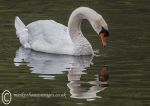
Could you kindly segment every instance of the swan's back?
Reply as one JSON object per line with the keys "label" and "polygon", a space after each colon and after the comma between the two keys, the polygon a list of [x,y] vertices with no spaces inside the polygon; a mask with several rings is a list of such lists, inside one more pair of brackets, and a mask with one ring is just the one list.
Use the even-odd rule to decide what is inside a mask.
{"label": "swan's back", "polygon": [[[27,26],[28,31],[29,35],[29,41],[31,46],[34,50],[50,53],[59,53],[57,54],[61,53],[65,54],[69,52],[72,53],[72,42],[70,36],[68,32],[68,28],[67,27],[52,20],[38,20],[40,21],[36,21],[29,24]],[[63,49],[62,47],[63,44]]]}
{"label": "swan's back", "polygon": [[34,38],[37,39],[37,36],[44,37],[46,38],[44,39],[49,41],[50,39],[50,42],[55,42],[55,40],[63,39],[64,37],[65,41],[67,37],[69,37],[68,33],[68,29],[67,27],[52,20],[38,20],[40,21],[36,21],[31,23],[27,25],[28,32],[31,37],[32,35],[33,40]]}

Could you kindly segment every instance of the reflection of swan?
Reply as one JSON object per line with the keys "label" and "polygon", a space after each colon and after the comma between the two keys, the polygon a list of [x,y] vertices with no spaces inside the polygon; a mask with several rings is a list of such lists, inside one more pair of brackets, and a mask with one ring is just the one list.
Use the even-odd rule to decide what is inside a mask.
{"label": "reflection of swan", "polygon": [[68,27],[67,27],[52,20],[41,20],[34,22],[33,22],[26,26],[23,23],[19,18],[20,17],[16,17],[15,21],[16,33],[19,38],[22,45],[26,48],[30,48],[34,50],[43,52],[59,54],[79,55],[94,55],[93,50],[91,45],[88,41],[83,35],[81,31],[81,23],[83,19],[87,19],[89,21],[96,33],[100,35],[102,42],[103,46],[107,45],[106,44],[106,36],[108,36],[108,27],[105,21],[102,16],[92,9],[85,7],[80,7],[75,10],[72,13],[69,19],[68,23]]}
{"label": "reflection of swan", "polygon": [[[30,49],[26,49],[22,47],[21,47],[17,50],[16,55],[16,56],[14,59],[14,63],[16,66],[25,65],[29,66],[33,73],[39,74],[39,77],[44,77],[42,78],[47,79],[54,80],[55,78],[54,74],[63,74],[63,71],[68,71],[68,79],[69,83],[66,85],[69,87],[71,96],[72,98],[85,99],[90,100],[95,98],[98,97],[96,93],[97,93],[104,90],[107,86],[107,83],[108,75],[106,72],[106,68],[104,67],[102,67],[98,73],[96,81],[90,81],[88,82],[84,81],[80,81],[81,76],[84,74],[86,74],[86,68],[89,67],[93,58],[93,56],[79,56],[81,57],[75,56],[59,55],[42,53],[40,52],[35,52]],[[82,87],[82,84],[89,84],[90,86],[88,91],[86,86],[86,88]]]}
{"label": "reflection of swan", "polygon": [[32,73],[45,74],[62,74],[63,71],[73,69],[77,69],[82,72],[87,67],[89,67],[91,62],[93,58],[93,56],[80,56],[82,57],[74,56],[61,55],[49,54],[37,52],[35,52],[29,49],[26,49],[22,47],[21,47],[17,50],[16,55],[16,57],[14,59],[15,65],[18,66],[22,65],[26,65],[30,67],[31,67]]}
{"label": "reflection of swan", "polygon": [[[106,70],[106,67],[102,66],[104,67],[101,67],[100,71],[99,71],[97,80],[95,81],[86,82],[80,81],[81,74],[77,73],[76,74],[76,70],[73,70],[69,71],[68,75],[68,79],[70,82],[66,85],[69,87],[71,95],[72,98],[85,99],[90,100],[94,100],[94,98],[102,98],[99,96],[97,96],[97,93],[101,91],[102,91],[107,88],[108,84],[107,82],[108,78],[108,74]],[[87,83],[85,84],[91,84],[91,88],[90,86],[88,90],[86,90],[88,89],[81,86],[83,84]],[[71,76],[76,76],[75,78]]]}

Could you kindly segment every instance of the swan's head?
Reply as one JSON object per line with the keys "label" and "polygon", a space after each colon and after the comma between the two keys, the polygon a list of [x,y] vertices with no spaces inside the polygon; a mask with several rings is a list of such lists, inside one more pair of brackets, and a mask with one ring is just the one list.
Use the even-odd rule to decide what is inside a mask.
{"label": "swan's head", "polygon": [[104,47],[106,46],[106,37],[108,37],[109,36],[108,27],[107,23],[105,21],[101,15],[99,15],[95,18],[94,18],[92,23],[91,23],[93,28],[100,37],[101,40]]}

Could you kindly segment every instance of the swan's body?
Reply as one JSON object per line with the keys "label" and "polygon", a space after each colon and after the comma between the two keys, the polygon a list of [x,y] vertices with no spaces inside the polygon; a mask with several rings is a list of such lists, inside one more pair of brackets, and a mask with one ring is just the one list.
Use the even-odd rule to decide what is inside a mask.
{"label": "swan's body", "polygon": [[86,7],[80,7],[73,11],[69,19],[68,26],[69,27],[67,27],[52,20],[42,20],[36,21],[31,23],[26,26],[23,23],[19,18],[20,17],[16,17],[15,21],[16,33],[19,38],[21,43],[25,48],[29,48],[34,50],[48,53],[62,54],[75,55],[94,55],[93,50],[91,45],[88,41],[83,35],[81,31],[80,27],[82,20],[83,19],[87,19],[90,23],[96,32],[99,33],[102,29],[103,26],[106,29],[108,29],[106,22],[104,20],[101,15],[98,14],[98,13],[91,9]]}

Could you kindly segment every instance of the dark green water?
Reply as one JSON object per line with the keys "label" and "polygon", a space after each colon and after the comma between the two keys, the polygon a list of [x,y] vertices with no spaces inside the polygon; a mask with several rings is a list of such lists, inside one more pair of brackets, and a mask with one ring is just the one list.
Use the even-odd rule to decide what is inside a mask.
{"label": "dark green water", "polygon": [[[150,33],[150,1],[148,0],[101,0],[62,0],[64,1],[56,0],[0,0],[0,90],[1,94],[6,89],[10,91],[12,95],[12,100],[9,106],[56,106],[70,106],[74,105],[97,106],[148,106],[150,105]],[[21,49],[19,41],[16,37],[14,25],[14,17],[17,15],[27,24],[33,21],[43,19],[52,19],[58,22],[66,25],[70,14],[73,10],[80,6],[87,6],[94,9],[101,14],[102,14],[109,26],[110,36],[108,39],[108,44],[106,48],[102,47],[98,37],[87,21],[83,22],[82,29],[88,40],[89,40],[97,54],[94,58],[90,57],[77,57],[57,55],[53,55],[33,52],[28,50]],[[33,94],[65,94],[65,96],[39,97],[31,97],[27,96],[21,97],[14,97],[14,95],[19,93],[26,94],[28,93]],[[109,78],[104,81],[99,81],[99,77],[107,75],[109,73]],[[14,63],[14,60],[20,61],[23,58],[24,62]],[[0,105],[4,105],[1,100],[2,98],[0,95]],[[24,54],[22,58],[20,56],[23,52]],[[6,99],[10,99],[7,96]]]}

